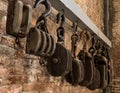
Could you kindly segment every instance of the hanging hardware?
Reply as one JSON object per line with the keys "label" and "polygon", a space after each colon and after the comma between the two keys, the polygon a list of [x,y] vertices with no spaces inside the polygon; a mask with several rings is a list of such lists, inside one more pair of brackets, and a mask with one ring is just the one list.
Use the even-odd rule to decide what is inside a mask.
{"label": "hanging hardware", "polygon": [[31,54],[33,54],[37,56],[46,57],[53,55],[53,54],[55,50],[56,44],[53,38],[48,32],[47,25],[47,20],[46,18],[49,14],[50,16],[51,10],[51,5],[49,1],[47,0],[39,0],[39,1],[37,0],[35,3],[34,7],[36,8],[39,4],[43,4],[46,8],[46,9],[38,18],[36,22],[36,25],[33,27],[31,27],[30,31],[27,37],[26,49],[26,53]]}
{"label": "hanging hardware", "polygon": [[[19,0],[10,0],[8,3],[8,8],[7,12],[8,10],[7,16],[6,29],[6,33],[20,39],[21,38],[27,37],[25,36],[28,34],[31,22],[32,16],[32,9],[31,5],[27,4],[23,4],[23,2]],[[18,41],[14,43],[17,43],[14,45],[18,45],[18,47],[22,48],[19,41],[21,40],[16,40]]]}
{"label": "hanging hardware", "polygon": [[64,36],[65,30],[64,29],[65,19],[64,10],[62,10],[56,15],[57,19],[56,21],[58,25],[59,22],[60,24],[56,31],[57,31],[57,39],[58,37],[57,42],[60,42],[64,44]]}
{"label": "hanging hardware", "polygon": [[69,50],[66,49],[64,45],[64,34],[65,32],[64,27],[65,17],[63,13],[62,15],[60,11],[57,15],[57,21],[56,19],[57,23],[58,23],[60,24],[56,31],[57,33],[57,37],[58,39],[56,44],[56,48],[54,54],[50,57],[48,58],[48,62],[46,67],[47,67],[48,72],[53,76],[62,76],[62,78],[71,70],[72,56]]}
{"label": "hanging hardware", "polygon": [[80,38],[78,34],[77,28],[78,24],[77,21],[73,23],[73,35],[71,37],[72,43],[71,41],[71,46],[72,60],[72,68],[70,72],[65,76],[66,81],[75,86],[78,85],[79,85],[79,84],[84,78],[84,67],[82,62],[78,59],[76,54],[76,50],[78,47],[77,48],[79,39]]}
{"label": "hanging hardware", "polygon": [[91,40],[91,33],[88,31],[85,32],[86,38],[86,40],[84,44],[83,48],[80,52],[78,56],[79,58],[82,62],[84,66],[85,70],[85,74],[84,78],[82,82],[80,82],[80,85],[85,86],[87,86],[91,84],[93,79],[93,77],[94,71],[93,73],[94,69],[94,65],[92,57],[90,53],[89,52],[89,44]]}

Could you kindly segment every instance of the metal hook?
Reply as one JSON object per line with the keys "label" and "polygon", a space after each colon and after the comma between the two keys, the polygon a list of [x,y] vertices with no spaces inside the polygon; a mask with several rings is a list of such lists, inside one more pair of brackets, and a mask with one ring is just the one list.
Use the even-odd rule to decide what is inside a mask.
{"label": "metal hook", "polygon": [[107,58],[109,61],[110,59],[110,57],[109,52],[107,47],[104,46],[106,45],[102,45],[102,50],[101,54]]}
{"label": "metal hook", "polygon": [[100,39],[98,39],[95,47],[97,51],[97,54],[101,54],[103,46],[102,45],[100,41]]}
{"label": "metal hook", "polygon": [[91,41],[91,33],[88,31],[86,31],[86,36],[87,42],[86,43],[90,41]]}
{"label": "metal hook", "polygon": [[76,22],[73,22],[73,31],[76,32],[77,32],[78,26],[78,21],[74,21]]}
{"label": "metal hook", "polygon": [[57,30],[57,34],[58,40],[56,41],[63,43],[64,45],[64,36],[65,30],[64,29],[65,19],[64,10],[62,10],[56,15],[57,19],[57,21],[56,19],[57,24],[61,21],[60,25]]}
{"label": "metal hook", "polygon": [[91,33],[90,32],[85,30],[85,33],[86,39],[83,45],[83,49],[88,52],[89,50],[89,46],[91,39]]}
{"label": "metal hook", "polygon": [[61,20],[60,26],[58,27],[63,27],[65,23],[65,19],[64,10],[63,9],[56,15],[57,19],[56,21],[57,25]]}
{"label": "metal hook", "polygon": [[[46,18],[49,14],[50,16],[51,10],[51,3],[47,0],[36,0],[34,7],[35,9],[37,5],[38,7],[39,4],[43,4],[45,7],[45,12],[42,13],[39,17],[36,22],[36,26],[39,28],[40,28],[44,31],[48,33],[47,26],[47,19]],[[43,21],[43,22],[42,23],[42,21]]]}
{"label": "metal hook", "polygon": [[75,59],[77,56],[76,54],[77,44],[79,40],[79,36],[77,32],[76,34],[77,31],[78,23],[77,21],[73,23],[73,30],[74,32],[72,36],[71,37],[72,42],[71,43],[71,49],[72,55]]}
{"label": "metal hook", "polygon": [[96,41],[94,36],[92,36],[91,40],[91,44],[92,44],[90,48],[89,47],[89,51],[92,55],[93,57],[93,53],[94,54],[96,49],[95,48]]}
{"label": "metal hook", "polygon": [[43,4],[45,7],[45,12],[41,14],[43,15],[41,16],[47,17],[49,14],[50,16],[51,10],[52,12],[51,7],[51,3],[47,0],[36,0],[34,6],[35,9],[39,4]]}

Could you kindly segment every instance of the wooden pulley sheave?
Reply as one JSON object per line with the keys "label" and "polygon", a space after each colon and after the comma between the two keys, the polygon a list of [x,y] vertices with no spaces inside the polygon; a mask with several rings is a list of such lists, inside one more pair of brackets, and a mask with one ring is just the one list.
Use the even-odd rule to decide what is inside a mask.
{"label": "wooden pulley sheave", "polygon": [[81,86],[87,86],[91,84],[93,79],[93,75],[94,71],[93,73],[94,69],[94,66],[92,57],[90,53],[88,52],[89,48],[89,44],[91,40],[91,36],[90,32],[86,31],[85,36],[86,34],[86,40],[84,44],[83,48],[79,53],[78,55],[79,59],[80,60],[81,60],[84,66],[84,71],[85,75],[83,81],[79,83]]}
{"label": "wooden pulley sheave", "polygon": [[65,17],[63,12],[62,15],[60,11],[57,15],[57,22],[58,24],[60,20],[61,21],[60,25],[56,31],[57,33],[57,39],[56,48],[54,54],[50,57],[48,58],[46,67],[47,67],[48,72],[53,76],[63,76],[63,78],[65,74],[66,76],[67,72],[68,74],[71,68],[72,58],[72,56],[69,50],[66,49],[64,45],[64,35],[65,31],[64,29]]}
{"label": "wooden pulley sheave", "polygon": [[112,74],[111,76],[112,72],[111,74],[111,68],[110,64],[111,64],[110,52],[108,51],[110,51],[106,46],[106,57],[108,61],[107,69],[108,77],[108,87],[111,83],[112,79]]}
{"label": "wooden pulley sheave", "polygon": [[106,66],[106,74],[107,82],[107,86],[109,86],[111,82],[111,70],[110,63],[111,59],[110,58],[109,49],[103,45],[102,48],[102,50],[101,55],[105,57],[107,61]]}
{"label": "wooden pulley sheave", "polygon": [[97,43],[97,41],[94,36],[93,34],[91,42],[92,40],[91,44],[92,42],[92,44],[90,48],[89,49],[89,53],[91,53],[93,60],[93,69],[94,67],[93,75],[93,79],[91,84],[86,87],[91,90],[99,89],[100,85],[100,72],[98,68],[97,68],[95,63],[94,60],[94,56],[96,55],[97,51],[97,49],[95,47]]}
{"label": "wooden pulley sheave", "polygon": [[71,46],[72,60],[72,69],[65,77],[66,81],[75,86],[77,85],[83,80],[84,76],[84,67],[81,61],[77,58],[76,54],[77,44],[79,40],[80,35],[79,37],[77,30],[78,23],[74,23],[73,27],[74,31],[73,35],[71,37],[72,43],[71,41]]}
{"label": "wooden pulley sheave", "polygon": [[30,28],[32,17],[32,9],[31,5],[27,4],[23,4],[23,2],[19,0],[9,0],[8,4],[7,15],[6,29],[6,33],[8,34],[16,37],[16,43],[20,44],[19,41],[20,38],[24,38],[28,33]]}
{"label": "wooden pulley sheave", "polygon": [[34,7],[34,9],[37,5],[42,4],[44,5],[46,9],[45,12],[42,13],[39,17],[36,22],[36,25],[33,27],[31,27],[29,33],[27,37],[26,48],[26,53],[36,55],[36,56],[47,57],[53,55],[53,54],[55,50],[56,44],[53,38],[49,33],[47,27],[47,18],[46,18],[49,14],[50,16],[51,10],[51,5],[49,1],[47,0],[36,0]]}
{"label": "wooden pulley sheave", "polygon": [[104,50],[102,45],[101,44],[99,40],[98,43],[96,47],[97,51],[96,55],[94,57],[94,61],[96,66],[100,72],[100,87],[99,88],[103,89],[107,87],[108,83],[108,79],[107,68],[107,60],[105,56],[103,56],[104,52],[103,54]]}

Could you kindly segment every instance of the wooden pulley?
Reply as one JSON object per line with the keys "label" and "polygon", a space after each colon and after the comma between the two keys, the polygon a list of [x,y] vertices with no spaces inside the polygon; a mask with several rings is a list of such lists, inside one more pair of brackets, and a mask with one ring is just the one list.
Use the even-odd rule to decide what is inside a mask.
{"label": "wooden pulley", "polygon": [[98,41],[98,45],[96,46],[97,48],[96,47],[97,51],[97,52],[95,56],[94,55],[95,63],[96,64],[103,65],[107,65],[108,63],[108,61],[106,57],[105,56],[104,49],[103,51],[104,46],[103,48],[100,42],[101,41]]}
{"label": "wooden pulley", "polygon": [[73,60],[71,51],[68,50],[69,62],[68,60],[69,63],[69,67],[68,65],[69,72],[72,71],[72,60]]}
{"label": "wooden pulley", "polygon": [[47,54],[47,56],[52,56],[54,54],[56,47],[56,43],[53,37],[50,35],[51,41],[51,46],[50,50]]}
{"label": "wooden pulley", "polygon": [[89,86],[86,87],[91,90],[99,89],[100,85],[100,70],[99,72],[98,68],[95,67],[94,70],[94,74],[92,82]]}
{"label": "wooden pulley", "polygon": [[98,89],[100,86],[100,72],[98,68],[96,66],[94,60],[94,54],[95,56],[97,51],[95,47],[96,45],[96,40],[93,35],[91,42],[92,43],[90,49],[89,47],[89,52],[92,56],[93,62],[93,69],[94,69],[93,73],[94,71],[92,83],[86,87],[89,89],[92,90]]}
{"label": "wooden pulley", "polygon": [[45,56],[45,53],[44,52],[46,48],[47,44],[47,40],[46,33],[42,31],[40,31],[42,40],[41,39],[41,44],[39,44],[39,47],[35,54],[37,56]]}
{"label": "wooden pulley", "polygon": [[26,47],[26,53],[30,54],[34,54],[38,51],[39,47],[40,43],[41,45],[43,41],[42,40],[42,33],[39,31],[40,30],[34,27],[33,27],[31,28],[30,29],[28,36],[27,34]]}
{"label": "wooden pulley", "polygon": [[80,51],[78,55],[79,58],[82,62],[84,66],[85,75],[83,81],[79,83],[79,84],[83,86],[87,86],[91,84],[93,79],[93,77],[94,71],[93,73],[94,69],[94,65],[93,61],[92,56],[88,51],[89,47],[88,49],[88,45],[91,39],[91,35],[87,30],[86,35],[87,39],[83,47],[83,50]]}
{"label": "wooden pulley", "polygon": [[107,64],[107,60],[105,56],[103,55],[104,53],[103,52],[105,51],[101,50],[104,48],[101,46],[101,44],[99,40],[97,47],[96,45],[97,52],[95,56],[94,57],[94,61],[96,66],[100,72],[100,87],[99,88],[103,89],[107,87],[108,83],[108,75],[107,71],[108,67]]}
{"label": "wooden pulley", "polygon": [[30,28],[30,24],[32,19],[32,7],[29,5],[28,4],[26,5],[23,4],[22,1],[18,0],[9,0],[8,5],[8,11],[7,9],[8,13],[7,15],[6,30],[7,34],[12,35],[16,37],[21,37],[21,38],[25,37],[28,33]]}
{"label": "wooden pulley", "polygon": [[107,66],[105,65],[99,65],[98,68],[100,72],[101,78],[100,88],[103,89],[107,87],[108,85],[108,77]]}
{"label": "wooden pulley", "polygon": [[98,68],[100,72],[100,88],[103,89],[107,87],[108,83],[108,75],[107,70],[105,65],[99,65]]}
{"label": "wooden pulley", "polygon": [[[56,45],[56,48],[54,47],[55,45],[53,40],[52,40],[53,42],[52,42],[54,46],[53,47],[53,49],[51,49],[52,53],[54,53],[52,56],[48,57],[47,64],[47,66],[46,66],[49,73],[53,76],[63,76],[67,74],[67,72],[68,74],[70,70],[70,66],[72,59],[70,62],[70,58],[69,58],[71,54],[70,53],[64,46],[64,31],[65,33],[63,25],[65,22],[65,17],[63,13],[62,12],[62,15],[60,11],[57,15],[57,22],[58,24],[60,20],[58,19],[61,19],[61,23],[57,30],[56,29],[57,34],[57,38],[58,38]],[[55,48],[55,52],[54,50]]]}
{"label": "wooden pulley", "polygon": [[[109,49],[107,47],[103,46],[104,47],[104,50],[101,50],[104,51],[105,53],[104,53],[105,55],[104,55],[106,58],[107,59],[107,73],[109,73],[107,74],[108,86],[111,84],[111,78],[113,77],[111,76],[111,66],[110,66],[110,63],[111,63],[110,52],[109,52]],[[104,50],[105,50],[105,51]]]}
{"label": "wooden pulley", "polygon": [[69,67],[71,63],[70,58],[69,60],[69,55],[70,55],[68,51],[64,46],[59,43],[56,43],[56,47],[55,52],[51,57],[48,57],[47,64],[46,66],[49,73],[53,76],[62,76],[68,73],[69,73],[70,69],[69,68],[71,67]]}
{"label": "wooden pulley", "polygon": [[[44,0],[40,0],[36,1],[34,6],[35,8],[38,4],[42,4],[46,7],[46,11],[42,13],[38,19],[37,18],[36,24],[33,28],[33,29],[37,29],[37,33],[39,33],[38,35],[35,35],[39,37],[36,37],[33,35],[32,34],[27,37],[28,38],[28,42],[26,44],[26,49],[27,47],[26,51],[28,53],[30,53],[34,55],[43,57],[47,57],[53,54],[55,49],[55,42],[54,41],[52,37],[51,39],[51,36],[48,32],[47,25],[47,21],[46,17],[51,13],[51,5],[49,1],[47,0],[48,1]],[[35,42],[37,42],[37,46],[36,48],[36,46],[34,47],[35,49],[35,51],[33,52],[28,52],[32,49],[31,48],[29,49],[28,47],[35,46],[34,45],[32,45],[30,46],[31,43],[34,44],[34,42],[32,39],[30,42],[29,37],[31,40],[32,36],[35,38],[37,38]],[[52,47],[52,43],[54,48],[54,49],[50,48]],[[31,32],[34,33],[36,32]],[[42,41],[40,42],[37,41]],[[29,33],[31,33],[30,31]],[[40,33],[40,37],[39,36]],[[53,53],[50,53],[51,52]]]}
{"label": "wooden pulley", "polygon": [[31,5],[24,5],[23,8],[23,15],[21,25],[20,32],[21,30],[20,35],[22,34],[22,36],[26,36],[29,32],[30,26],[31,26],[32,16],[32,9]]}
{"label": "wooden pulley", "polygon": [[[91,84],[93,79],[94,69],[93,70],[94,66],[93,62],[91,58],[90,59],[88,55],[88,58],[86,53],[85,55],[86,56],[85,59],[85,63],[83,62],[84,67],[84,71],[85,75],[83,81],[79,83],[81,86],[87,86]],[[82,60],[81,59],[81,61],[82,61]]]}
{"label": "wooden pulley", "polygon": [[72,85],[76,86],[77,85],[83,80],[84,76],[84,69],[83,65],[80,60],[77,59],[76,52],[78,40],[79,36],[77,32],[77,28],[78,22],[76,25],[74,22],[73,27],[74,32],[73,35],[71,37],[72,43],[71,41],[71,45],[72,49],[71,47],[72,58],[73,56],[72,61],[72,69],[65,77],[66,81],[70,83]]}
{"label": "wooden pulley", "polygon": [[84,66],[82,62],[80,61],[82,60],[79,60],[80,66],[80,70],[81,74],[80,75],[80,82],[79,83],[83,81],[84,80],[85,72]]}
{"label": "wooden pulley", "polygon": [[111,75],[111,71],[109,70],[107,71],[108,75],[108,87],[111,83],[111,79],[112,81]]}
{"label": "wooden pulley", "polygon": [[47,57],[49,53],[52,46],[52,43],[50,34],[47,34],[46,32],[46,43],[45,50],[42,52],[44,52],[44,56],[46,56]]}
{"label": "wooden pulley", "polygon": [[36,53],[37,57],[38,56],[48,57],[53,55],[55,51],[56,46],[56,42],[55,41],[51,35],[42,31],[41,31],[43,38],[42,37],[42,42],[39,47],[39,49]]}
{"label": "wooden pulley", "polygon": [[80,76],[79,78],[80,74],[80,65],[77,61],[76,63],[76,60],[73,60],[72,63],[72,71],[69,72],[65,77],[66,81],[72,85],[76,86],[77,85],[78,85],[80,81]]}
{"label": "wooden pulley", "polygon": [[48,51],[49,53],[51,46],[51,37],[49,35],[35,27],[34,27],[32,28],[31,28],[29,33],[27,37],[26,48],[26,53],[31,54],[38,56],[45,56]]}
{"label": "wooden pulley", "polygon": [[80,61],[81,60],[77,60],[73,59],[72,62],[72,69],[65,77],[66,81],[70,83],[71,85],[75,86],[79,84],[83,79],[84,75],[83,77],[83,72],[81,71],[84,71],[84,68],[80,66],[83,66]]}

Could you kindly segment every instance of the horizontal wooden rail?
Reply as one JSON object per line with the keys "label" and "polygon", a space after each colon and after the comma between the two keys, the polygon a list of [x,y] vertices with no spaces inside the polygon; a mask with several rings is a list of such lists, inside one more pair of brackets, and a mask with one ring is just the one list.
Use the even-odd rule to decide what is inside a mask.
{"label": "horizontal wooden rail", "polygon": [[65,10],[65,15],[69,20],[73,22],[77,20],[79,24],[78,24],[80,28],[85,29],[87,29],[92,32],[96,34],[100,40],[101,39],[108,47],[112,47],[111,41],[104,35],[102,31],[100,31],[100,30],[91,20],[86,14],[74,0],[49,0],[54,8],[59,11],[63,9]]}

